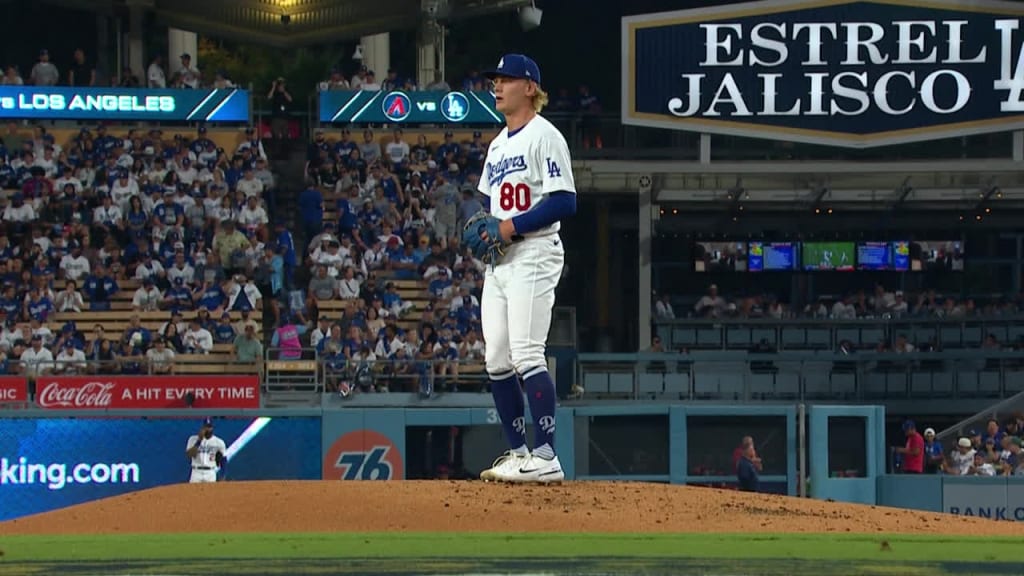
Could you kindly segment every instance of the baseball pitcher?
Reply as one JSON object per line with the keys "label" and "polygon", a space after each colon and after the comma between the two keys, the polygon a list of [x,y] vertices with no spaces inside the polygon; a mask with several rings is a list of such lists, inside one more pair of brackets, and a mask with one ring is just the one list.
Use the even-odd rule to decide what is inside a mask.
{"label": "baseball pitcher", "polygon": [[[547,370],[545,351],[557,286],[563,269],[564,251],[559,235],[560,221],[576,213],[576,192],[568,146],[562,134],[539,113],[548,102],[537,63],[523,54],[507,54],[487,77],[493,80],[497,109],[505,115],[506,126],[489,144],[478,189],[484,195],[484,211],[470,218],[463,231],[463,241],[487,267],[481,305],[481,320],[485,346],[485,363],[495,404],[510,449],[481,474],[483,480],[511,482],[559,482],[565,478],[554,448],[556,394],[554,384]],[[526,446],[524,387],[535,427],[533,451]]]}

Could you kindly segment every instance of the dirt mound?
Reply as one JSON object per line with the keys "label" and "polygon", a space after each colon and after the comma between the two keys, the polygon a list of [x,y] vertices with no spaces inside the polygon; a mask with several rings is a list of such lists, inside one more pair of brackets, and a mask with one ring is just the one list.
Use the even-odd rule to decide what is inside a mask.
{"label": "dirt mound", "polygon": [[505,485],[449,481],[338,482],[322,481],[236,482],[161,487],[1,523],[0,534],[153,533],[185,532],[454,531],[647,532],[799,532],[906,533],[988,535],[1020,535],[1020,524],[923,512],[703,488],[639,483],[574,482],[556,486]]}

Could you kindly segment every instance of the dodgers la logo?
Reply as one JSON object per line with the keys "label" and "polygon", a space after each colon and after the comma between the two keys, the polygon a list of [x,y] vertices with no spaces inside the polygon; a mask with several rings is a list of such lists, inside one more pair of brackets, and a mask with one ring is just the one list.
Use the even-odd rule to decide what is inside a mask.
{"label": "dodgers la logo", "polygon": [[468,116],[470,104],[468,98],[463,94],[459,92],[452,92],[445,95],[441,102],[441,111],[443,116],[448,120],[452,122],[460,122]]}
{"label": "dodgers la logo", "polygon": [[499,62],[497,67],[499,70],[503,68],[504,66],[504,60],[502,57]]}
{"label": "dodgers la logo", "polygon": [[405,120],[411,112],[412,106],[411,100],[404,92],[396,92],[387,93],[382,102],[382,109],[385,116],[391,121],[398,122]]}

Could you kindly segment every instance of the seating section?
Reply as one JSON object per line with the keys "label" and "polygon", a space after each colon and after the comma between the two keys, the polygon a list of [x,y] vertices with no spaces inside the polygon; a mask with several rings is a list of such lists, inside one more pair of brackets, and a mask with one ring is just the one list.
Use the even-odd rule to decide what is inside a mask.
{"label": "seating section", "polygon": [[[327,370],[328,390],[340,385],[368,356],[376,372],[390,377],[389,388],[414,389],[429,395],[435,385],[463,389],[463,380],[477,388],[483,380],[481,343],[470,349],[469,342],[481,342],[479,304],[483,265],[456,248],[465,191],[473,191],[487,145],[482,132],[422,130],[375,132],[370,131],[320,130],[315,133],[306,164],[307,187],[300,195],[300,230],[306,246],[301,255],[307,268],[298,285],[308,287],[310,314],[317,314],[344,331],[337,341],[325,342],[317,332],[317,348]],[[370,331],[367,318],[378,300],[376,315],[400,333],[385,340],[386,327]],[[331,283],[325,276],[337,277],[339,297],[327,298]],[[431,351],[422,347],[423,339],[431,340]],[[389,281],[395,290],[386,292]],[[458,367],[458,378],[450,375]]]}
{"label": "seating section", "polygon": [[[12,126],[2,148],[9,170],[0,171],[0,235],[5,239],[0,254],[4,283],[14,288],[14,295],[2,297],[5,332],[1,340],[8,372],[35,374],[34,362],[45,366],[45,353],[31,351],[32,335],[39,335],[57,361],[57,370],[66,373],[118,370],[147,374],[152,367],[146,359],[151,338],[124,346],[135,319],[153,338],[172,317],[170,307],[156,301],[173,290],[183,309],[182,325],[198,314],[187,310],[198,306],[204,272],[215,272],[218,277],[253,273],[256,257],[226,267],[212,257],[212,248],[226,232],[223,221],[236,222],[235,239],[243,238],[248,247],[238,243],[233,258],[266,234],[266,225],[259,222],[260,211],[270,211],[276,195],[271,162],[253,131],[236,128],[179,128],[166,131],[156,126],[116,128],[106,126],[64,127]],[[181,329],[178,336],[187,343],[172,341],[174,372],[207,374],[258,370],[258,362],[237,363],[231,343],[236,335],[222,328],[209,354]],[[135,309],[132,298],[142,277],[152,277],[161,295]],[[115,280],[120,290],[110,295],[106,286],[87,286],[87,280],[100,266],[106,269],[105,281]],[[113,359],[97,354],[96,326],[111,343]],[[262,337],[263,311],[256,305],[248,317]],[[32,301],[30,286],[45,286],[53,293]],[[78,278],[75,295],[64,294],[66,276]],[[220,319],[213,316],[202,325],[213,334]],[[242,312],[230,312],[232,325],[241,327]],[[65,344],[72,344],[85,358],[77,361]],[[63,333],[69,322],[74,322],[75,334]],[[38,321],[46,327],[29,328],[29,320]],[[180,256],[185,260],[178,271],[172,269]],[[250,168],[255,179],[242,184]],[[31,272],[31,279],[16,272]]]}
{"label": "seating section", "polygon": [[[74,322],[79,330],[87,335],[93,334],[96,327],[102,327],[108,338],[112,336],[119,338],[132,324],[132,319],[138,317],[140,325],[156,335],[172,317],[171,310],[147,311],[136,311],[132,309],[132,296],[141,284],[135,280],[123,280],[119,282],[121,290],[113,295],[110,304],[110,310],[99,310],[85,309],[81,312],[56,313],[46,326],[57,335],[66,323]],[[208,354],[176,354],[175,374],[222,374],[228,371],[235,373],[246,373],[257,370],[258,366],[236,363],[232,343],[214,343],[213,348]],[[251,312],[249,319],[255,322],[257,333],[262,334],[263,321],[261,309]],[[195,310],[180,311],[183,321],[187,323],[200,313]],[[232,324],[242,321],[241,312],[230,312]],[[57,279],[54,283],[54,290],[59,291],[64,288],[65,281]]]}

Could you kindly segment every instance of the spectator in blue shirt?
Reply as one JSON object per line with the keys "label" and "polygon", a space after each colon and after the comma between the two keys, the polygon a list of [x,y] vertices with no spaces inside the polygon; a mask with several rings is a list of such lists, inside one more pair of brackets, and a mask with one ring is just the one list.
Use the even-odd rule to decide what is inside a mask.
{"label": "spectator in blue shirt", "polygon": [[216,343],[227,344],[233,343],[237,335],[233,325],[231,322],[231,317],[229,313],[225,312],[221,317],[221,321],[216,326],[213,331],[213,338]]}
{"label": "spectator in blue shirt", "polygon": [[108,273],[104,266],[97,264],[94,268],[94,273],[87,278],[82,289],[90,306],[90,310],[109,310],[111,297],[119,291],[119,287],[116,282]]}
{"label": "spectator in blue shirt", "polygon": [[739,460],[737,467],[737,478],[740,491],[755,492],[759,491],[759,476],[757,468],[753,460],[754,452],[754,448],[753,444],[748,444],[745,448]]}
{"label": "spectator in blue shirt", "polygon": [[456,142],[454,140],[454,134],[450,131],[446,131],[444,135],[444,139],[443,143],[439,145],[435,153],[435,161],[439,164],[446,167],[448,164],[446,160],[450,154],[457,156],[461,150],[461,146]]}
{"label": "spectator in blue shirt", "polygon": [[441,297],[447,288],[449,288],[452,284],[451,280],[449,277],[447,267],[440,267],[437,274],[430,282],[428,286],[428,291],[435,297]]}
{"label": "spectator in blue shirt", "polygon": [[184,221],[184,210],[182,206],[174,201],[175,192],[171,191],[164,191],[164,202],[154,207],[153,214],[156,226],[177,227],[182,225]]}
{"label": "spectator in blue shirt", "polygon": [[345,198],[342,198],[337,201],[338,235],[350,235],[360,227],[360,223],[356,214],[349,200]]}
{"label": "spectator in blue shirt", "polygon": [[395,272],[395,277],[404,280],[413,280],[418,278],[418,266],[422,262],[422,258],[418,258],[414,251],[412,244],[406,244],[403,250],[390,260],[391,265]]}
{"label": "spectator in blue shirt", "polygon": [[307,241],[313,238],[321,232],[323,228],[324,204],[322,193],[311,182],[304,191],[299,196],[298,200],[300,216],[300,220],[302,224],[304,235]]}
{"label": "spectator in blue shirt", "polygon": [[197,291],[198,295],[197,304],[199,309],[204,309],[208,311],[214,311],[219,309],[227,303],[227,296],[220,284],[213,282],[204,282]]}
{"label": "spectator in blue shirt", "polygon": [[997,420],[993,418],[988,421],[986,431],[982,438],[982,444],[986,445],[990,443],[996,446],[1001,446],[1003,434]]}
{"label": "spectator in blue shirt", "polygon": [[941,443],[936,438],[936,431],[932,428],[927,428],[924,433],[925,446],[924,449],[925,456],[924,469],[925,473],[937,473],[941,471],[945,456]]}
{"label": "spectator in blue shirt", "polygon": [[230,190],[235,190],[237,183],[243,178],[245,169],[243,158],[240,156],[234,156],[231,165],[225,172],[225,182],[227,183]]}
{"label": "spectator in blue shirt", "polygon": [[22,308],[22,301],[18,299],[14,283],[6,283],[4,287],[3,295],[0,299],[0,311],[2,311],[7,319],[16,319],[21,316]]}
{"label": "spectator in blue shirt", "polygon": [[134,346],[129,342],[124,342],[122,346],[120,357],[118,359],[120,366],[120,371],[122,374],[135,375],[142,374],[144,357],[141,346]]}
{"label": "spectator in blue shirt", "polygon": [[40,322],[46,322],[47,318],[54,313],[54,309],[53,304],[47,296],[41,292],[37,286],[33,286],[30,291],[29,300],[25,305],[25,314],[28,318],[37,320]]}
{"label": "spectator in blue shirt", "polygon": [[141,325],[140,317],[136,314],[131,317],[129,327],[124,331],[123,340],[126,344],[143,349],[147,349],[152,341],[152,333],[146,328]]}
{"label": "spectator in blue shirt", "polygon": [[192,310],[194,305],[192,293],[185,284],[183,277],[179,276],[174,278],[171,287],[164,293],[164,307],[181,310]]}

